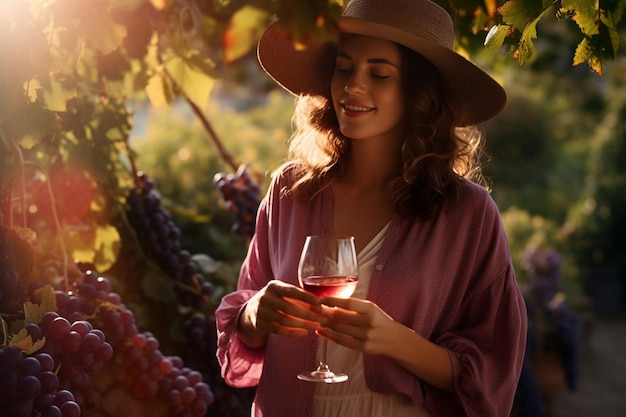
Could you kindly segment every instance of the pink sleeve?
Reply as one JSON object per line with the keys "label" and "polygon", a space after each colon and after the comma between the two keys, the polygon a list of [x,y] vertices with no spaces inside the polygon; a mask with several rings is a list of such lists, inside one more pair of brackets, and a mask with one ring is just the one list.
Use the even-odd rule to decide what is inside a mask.
{"label": "pink sleeve", "polygon": [[[437,342],[448,349],[452,362],[456,395],[460,409],[469,417],[481,417],[490,416],[508,417],[511,411],[512,403],[525,352],[526,318],[523,299],[517,288],[512,270],[510,268],[502,278],[494,282],[479,295],[475,295],[465,311],[472,325],[460,330],[441,335]],[[425,399],[432,411],[441,412],[446,415],[455,408],[449,408],[454,402],[447,393],[436,390],[430,390]]]}
{"label": "pink sleeve", "polygon": [[218,336],[217,357],[222,369],[222,376],[229,385],[236,387],[250,387],[258,384],[263,366],[265,349],[261,348],[254,349],[245,345],[237,335],[236,329],[239,315],[246,301],[250,299],[256,292],[252,290],[239,290],[223,297],[219,306],[215,313]]}
{"label": "pink sleeve", "polygon": [[271,212],[272,200],[277,194],[272,190],[278,185],[274,183],[259,207],[256,223],[256,233],[250,244],[247,255],[242,265],[237,286],[237,290],[224,296],[215,312],[218,339],[217,344],[217,357],[222,369],[222,376],[229,385],[236,387],[250,387],[258,384],[263,366],[265,355],[265,348],[251,348],[244,344],[237,334],[237,326],[240,313],[245,303],[267,284],[273,277],[270,255],[268,228],[268,213]]}

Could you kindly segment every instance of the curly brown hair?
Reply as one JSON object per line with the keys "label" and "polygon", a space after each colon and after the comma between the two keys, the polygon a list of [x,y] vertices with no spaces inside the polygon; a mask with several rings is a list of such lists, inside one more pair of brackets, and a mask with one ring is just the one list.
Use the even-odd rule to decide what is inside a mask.
{"label": "curly brown hair", "polygon": [[[457,126],[461,115],[456,112],[457,107],[448,94],[436,68],[422,56],[404,46],[398,45],[401,52],[403,88],[408,109],[401,157],[402,173],[390,181],[388,191],[396,212],[403,216],[429,218],[435,216],[441,209],[446,201],[455,197],[457,188],[465,179],[483,183],[480,164],[483,144],[483,133],[475,126],[463,127]],[[307,201],[341,174],[345,166],[344,162],[350,150],[350,140],[341,134],[331,101],[327,97],[306,95],[298,97],[293,118],[294,133],[290,141],[290,155],[295,162],[294,167],[298,179],[289,191],[301,201]]]}

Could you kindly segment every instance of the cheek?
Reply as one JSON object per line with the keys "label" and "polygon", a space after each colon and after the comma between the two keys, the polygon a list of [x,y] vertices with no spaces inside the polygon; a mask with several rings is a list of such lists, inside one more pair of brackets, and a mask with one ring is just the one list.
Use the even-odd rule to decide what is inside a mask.
{"label": "cheek", "polygon": [[379,97],[381,103],[383,103],[385,107],[396,114],[399,119],[402,119],[406,110],[406,105],[404,97],[400,89],[394,89],[386,92]]}

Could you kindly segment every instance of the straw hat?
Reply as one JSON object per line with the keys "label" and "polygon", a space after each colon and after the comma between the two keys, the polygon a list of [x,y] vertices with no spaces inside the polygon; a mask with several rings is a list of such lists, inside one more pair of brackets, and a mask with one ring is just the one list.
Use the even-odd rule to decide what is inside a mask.
{"label": "straw hat", "polygon": [[[459,105],[459,126],[475,125],[494,117],[505,105],[506,95],[502,87],[486,73],[453,50],[454,34],[453,24],[450,15],[443,8],[429,0],[351,0],[338,21],[339,30],[343,32],[377,37],[403,45],[419,53],[440,70],[449,92]],[[296,50],[288,33],[280,29],[277,22],[272,22],[264,32],[259,41],[257,53],[261,66],[278,84],[295,95],[323,95],[330,98],[330,79],[334,65],[336,46],[330,42],[312,45],[303,50]]]}

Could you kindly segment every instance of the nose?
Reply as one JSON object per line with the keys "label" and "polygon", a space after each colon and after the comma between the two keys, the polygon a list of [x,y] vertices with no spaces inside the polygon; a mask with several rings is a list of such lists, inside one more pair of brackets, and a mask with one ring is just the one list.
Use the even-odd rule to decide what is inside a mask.
{"label": "nose", "polygon": [[363,93],[367,89],[363,81],[363,77],[359,73],[358,71],[354,71],[347,80],[344,89],[345,92],[351,94]]}

